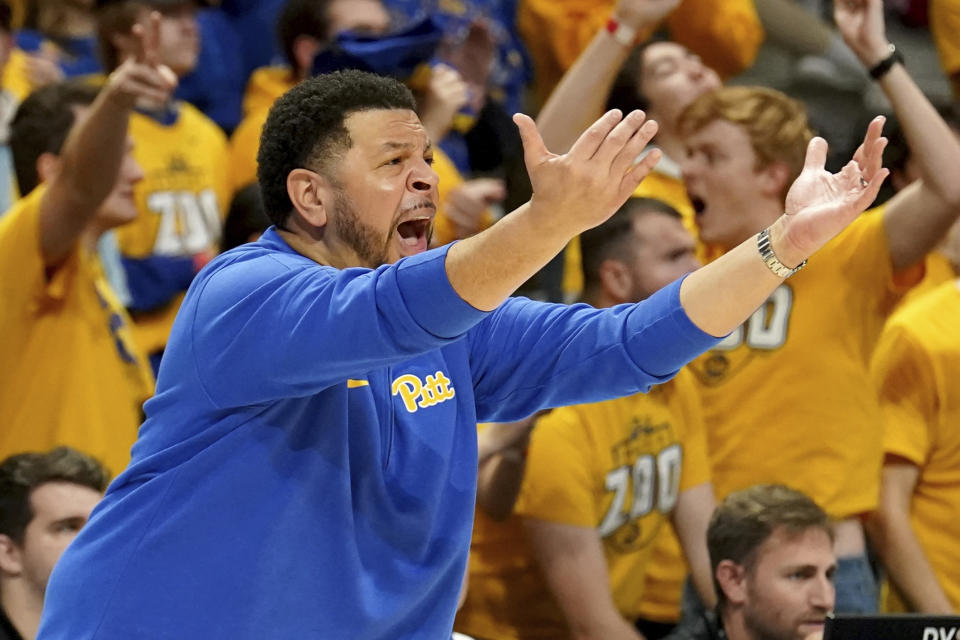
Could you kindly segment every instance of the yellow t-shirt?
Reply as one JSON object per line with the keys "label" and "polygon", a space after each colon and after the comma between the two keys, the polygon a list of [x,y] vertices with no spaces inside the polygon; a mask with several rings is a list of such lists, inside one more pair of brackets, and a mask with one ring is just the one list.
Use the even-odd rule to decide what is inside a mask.
{"label": "yellow t-shirt", "polygon": [[923,279],[906,293],[898,306],[903,307],[933,291],[945,283],[954,279],[959,275],[947,257],[938,251],[933,251],[926,256],[925,263],[925,271]]}
{"label": "yellow t-shirt", "polygon": [[27,64],[28,54],[19,48],[12,48],[9,58],[0,75],[0,85],[2,85],[3,89],[11,94],[20,102],[28,96],[32,90],[32,84],[29,79],[27,72]]}
{"label": "yellow t-shirt", "polygon": [[[537,98],[544,103],[564,74],[610,17],[615,5],[615,0],[526,0],[518,5],[517,27],[526,44],[534,64],[536,82],[535,87]],[[673,39],[697,54],[723,77],[729,77],[752,66],[764,37],[764,32],[752,0],[685,0],[665,21]]]}
{"label": "yellow t-shirt", "polygon": [[257,157],[260,135],[270,109],[276,100],[290,89],[297,83],[289,67],[261,67],[253,72],[247,86],[243,102],[243,119],[231,136],[229,146],[229,156],[231,195],[257,179]]}
{"label": "yellow t-shirt", "polygon": [[262,109],[269,109],[278,98],[296,85],[297,81],[291,69],[286,66],[270,66],[256,69],[252,74],[246,88],[242,105],[242,111],[245,117]]}
{"label": "yellow t-shirt", "polygon": [[[139,214],[135,221],[117,229],[116,234],[119,248],[124,257],[140,259],[156,256],[186,256],[205,252],[216,253],[229,196],[228,170],[224,159],[226,155],[226,139],[220,128],[193,106],[180,101],[175,122],[165,124],[138,112],[131,115],[129,129],[134,145],[133,153],[144,172],[144,179],[135,185],[134,194]],[[146,353],[152,353],[164,347],[182,297],[182,293],[160,309],[135,315],[135,338]]]}
{"label": "yellow t-shirt", "polygon": [[[930,28],[942,67],[947,74],[951,76],[960,73],[960,0],[930,0],[929,9],[929,18]],[[955,82],[954,87],[956,92],[960,83]]]}
{"label": "yellow t-shirt", "polygon": [[589,405],[578,405],[557,409],[540,420],[533,432],[524,480],[513,517],[500,525],[478,515],[471,551],[469,589],[465,605],[457,615],[456,631],[483,638],[558,638],[567,635],[564,617],[552,598],[521,533],[521,516],[585,527],[595,527],[603,543],[614,601],[624,618],[635,619],[653,542],[681,492],[709,480],[704,434],[694,385],[689,373],[683,370],[672,382],[654,388],[651,392]]}
{"label": "yellow t-shirt", "polygon": [[[833,517],[843,518],[872,510],[877,505],[881,459],[880,412],[868,375],[869,360],[884,323],[901,293],[893,273],[883,221],[882,207],[866,213],[811,258],[807,266],[777,288],[762,307],[718,346],[690,364],[700,384],[714,483],[718,497],[763,482],[782,482],[806,493]],[[921,274],[923,266],[897,277],[905,282]]]}
{"label": "yellow t-shirt", "polygon": [[79,248],[48,278],[40,249],[39,204],[44,192],[42,185],[20,201],[0,219],[0,349],[0,403],[3,426],[0,430],[0,459],[23,451],[42,451],[58,445],[69,445],[97,457],[116,475],[126,466],[141,418],[141,405],[153,392],[153,377],[145,359],[130,337],[130,320],[105,281],[96,257]]}
{"label": "yellow t-shirt", "polygon": [[257,158],[261,133],[269,112],[271,104],[248,113],[234,131],[230,138],[228,151],[229,177],[231,193],[234,194],[247,185],[257,180]]}
{"label": "yellow t-shirt", "polygon": [[960,387],[960,290],[956,280],[944,284],[899,310],[890,318],[879,341],[872,364],[871,372],[879,394],[884,423],[883,452],[903,457],[916,465],[920,471],[910,507],[910,522],[940,584],[954,608],[960,612],[960,557],[957,552],[957,541],[960,535]]}

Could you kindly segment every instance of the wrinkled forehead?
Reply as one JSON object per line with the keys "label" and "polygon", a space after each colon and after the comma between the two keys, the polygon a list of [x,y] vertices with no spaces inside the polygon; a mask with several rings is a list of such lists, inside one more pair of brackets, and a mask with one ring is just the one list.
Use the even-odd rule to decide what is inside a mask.
{"label": "wrinkled forehead", "polygon": [[413,147],[422,151],[430,147],[430,140],[415,111],[404,109],[371,109],[352,112],[344,119],[344,124],[350,136],[353,146],[365,151],[391,146]]}

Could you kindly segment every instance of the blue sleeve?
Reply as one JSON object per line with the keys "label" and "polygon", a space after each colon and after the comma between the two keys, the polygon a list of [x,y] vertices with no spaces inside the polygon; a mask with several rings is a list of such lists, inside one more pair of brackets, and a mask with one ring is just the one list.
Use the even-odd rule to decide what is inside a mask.
{"label": "blue sleeve", "polygon": [[[441,347],[456,340],[487,314],[468,305],[451,287],[445,269],[446,246],[372,270],[357,268],[338,270],[297,259],[295,265],[271,255],[222,267],[203,279],[189,295],[180,315],[187,313],[193,362],[203,387],[214,404],[221,407],[250,405],[282,398],[307,396],[351,377],[362,377],[365,373]],[[175,326],[174,337],[184,330]]]}
{"label": "blue sleeve", "polygon": [[647,391],[652,385],[668,381],[682,366],[720,341],[695,326],[679,304],[680,279],[642,302],[605,309],[595,309],[587,305],[555,305],[518,298],[507,302],[469,333],[470,347],[478,416],[481,421],[502,421],[519,419],[543,408],[598,401]]}
{"label": "blue sleeve", "polygon": [[125,273],[130,299],[128,307],[136,311],[148,311],[156,309],[168,303],[177,295],[187,290],[195,275],[195,265],[193,256],[150,256],[142,259],[123,257],[122,262]]}

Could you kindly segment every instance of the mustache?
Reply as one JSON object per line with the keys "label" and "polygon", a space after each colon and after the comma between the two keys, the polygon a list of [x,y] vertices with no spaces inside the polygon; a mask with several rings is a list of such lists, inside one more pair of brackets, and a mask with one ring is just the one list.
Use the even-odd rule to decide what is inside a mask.
{"label": "mustache", "polygon": [[398,217],[415,210],[423,208],[427,208],[434,212],[436,211],[437,207],[435,203],[428,199],[425,198],[410,204],[401,209],[398,213]]}

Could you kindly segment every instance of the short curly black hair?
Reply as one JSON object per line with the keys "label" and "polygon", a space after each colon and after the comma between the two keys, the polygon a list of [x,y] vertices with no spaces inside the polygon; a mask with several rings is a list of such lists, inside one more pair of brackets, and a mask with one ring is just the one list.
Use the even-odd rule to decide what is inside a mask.
{"label": "short curly black hair", "polygon": [[329,161],[343,156],[352,143],[344,121],[353,112],[381,109],[403,109],[415,111],[415,101],[409,89],[397,80],[358,70],[345,70],[317,76],[303,81],[278,99],[271,109],[262,131],[258,155],[258,177],[266,213],[274,224],[282,227],[293,208],[286,186],[288,174],[296,168],[309,168],[316,171],[330,170]]}

